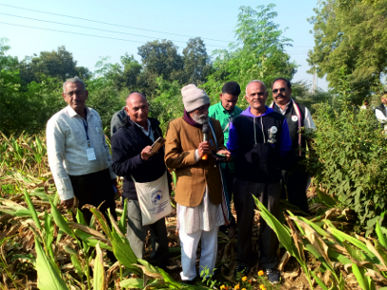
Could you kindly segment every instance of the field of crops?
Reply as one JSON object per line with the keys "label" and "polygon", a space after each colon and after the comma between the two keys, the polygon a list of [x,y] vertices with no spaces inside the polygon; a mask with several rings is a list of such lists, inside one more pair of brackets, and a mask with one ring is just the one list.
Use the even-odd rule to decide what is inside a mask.
{"label": "field of crops", "polygon": [[[351,209],[339,209],[334,206],[334,199],[315,186],[312,208],[313,217],[301,217],[288,212],[282,221],[276,220],[257,200],[258,214],[276,231],[281,244],[281,257],[282,283],[274,287],[254,268],[247,277],[234,277],[235,255],[235,236],[219,235],[219,243],[218,270],[215,276],[202,282],[200,286],[182,285],[178,279],[180,256],[174,216],[168,217],[167,223],[171,252],[171,266],[164,270],[153,266],[143,260],[136,259],[125,236],[125,209],[117,209],[118,221],[110,219],[111,227],[102,214],[95,207],[89,207],[94,216],[89,226],[85,223],[80,212],[67,212],[57,207],[58,200],[52,178],[48,168],[44,137],[40,135],[30,136],[23,134],[17,137],[1,135],[0,140],[0,272],[0,289],[106,289],[142,288],[151,289],[197,289],[201,288],[224,289],[370,289],[376,289],[387,286],[387,229],[382,225],[383,215],[376,224],[374,234],[369,236],[354,233],[352,222],[354,217]],[[255,239],[258,232],[255,228]]]}

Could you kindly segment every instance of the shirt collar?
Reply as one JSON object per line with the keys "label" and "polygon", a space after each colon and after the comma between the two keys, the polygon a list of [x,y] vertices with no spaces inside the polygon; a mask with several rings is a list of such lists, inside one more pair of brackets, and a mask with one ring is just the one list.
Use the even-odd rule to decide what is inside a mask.
{"label": "shirt collar", "polygon": [[277,105],[277,106],[279,109],[282,115],[285,115],[286,111],[288,110],[289,106],[292,102],[292,101],[291,97],[289,101],[285,106],[283,110],[280,106]]}
{"label": "shirt collar", "polygon": [[222,106],[221,102],[219,102],[220,107],[224,114],[227,114],[231,116],[234,114],[232,113],[235,113],[236,109],[235,111],[235,106],[231,112],[227,110]]}
{"label": "shirt collar", "polygon": [[[69,104],[66,108],[66,110],[70,117],[73,118],[77,116],[81,117]],[[87,106],[86,108],[86,112],[87,112],[86,116],[89,116],[89,112],[90,110]]]}
{"label": "shirt collar", "polygon": [[148,119],[147,118],[148,130],[145,130],[145,128],[135,122],[133,122],[135,125],[139,127],[146,136],[150,136],[151,130],[152,132],[150,120]]}

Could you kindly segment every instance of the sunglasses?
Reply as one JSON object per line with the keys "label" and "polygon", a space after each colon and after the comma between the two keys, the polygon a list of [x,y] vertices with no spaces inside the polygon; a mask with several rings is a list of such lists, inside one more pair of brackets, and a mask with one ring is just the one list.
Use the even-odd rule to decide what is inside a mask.
{"label": "sunglasses", "polygon": [[279,90],[280,92],[283,93],[286,91],[286,88],[281,88],[279,89],[273,89],[272,92],[274,93],[278,93]]}

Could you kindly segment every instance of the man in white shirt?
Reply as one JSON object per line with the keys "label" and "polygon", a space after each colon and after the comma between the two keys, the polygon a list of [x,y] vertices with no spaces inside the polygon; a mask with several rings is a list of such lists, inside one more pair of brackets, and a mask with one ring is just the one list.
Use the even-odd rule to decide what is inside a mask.
{"label": "man in white shirt", "polygon": [[[48,159],[50,167],[61,202],[61,205],[68,209],[75,205],[75,197],[78,201],[78,208],[82,208],[83,205],[88,204],[96,206],[100,206],[101,211],[106,214],[106,211],[109,207],[112,213],[115,217],[115,204],[114,200],[115,190],[115,174],[110,170],[111,160],[109,149],[106,143],[101,120],[99,114],[94,110],[86,106],[86,102],[88,93],[82,80],[77,77],[67,80],[63,85],[63,96],[68,106],[63,109],[52,116],[47,123],[46,131]],[[86,220],[90,219],[91,215],[88,210],[82,210]]]}
{"label": "man in white shirt", "polygon": [[387,92],[385,91],[384,91],[382,96],[381,97],[381,104],[375,108],[375,115],[377,119],[380,123],[382,128],[384,128],[384,131],[387,135]]}
{"label": "man in white shirt", "polygon": [[316,128],[310,112],[308,108],[292,99],[291,96],[292,91],[290,81],[284,78],[277,78],[272,85],[272,94],[274,103],[271,106],[274,110],[280,113],[286,117],[289,129],[290,136],[292,143],[292,152],[289,159],[288,169],[283,172],[283,182],[286,187],[287,197],[288,201],[302,210],[308,213],[308,204],[306,194],[307,185],[309,177],[306,171],[305,164],[305,154],[307,143],[304,132],[307,130],[313,130]]}

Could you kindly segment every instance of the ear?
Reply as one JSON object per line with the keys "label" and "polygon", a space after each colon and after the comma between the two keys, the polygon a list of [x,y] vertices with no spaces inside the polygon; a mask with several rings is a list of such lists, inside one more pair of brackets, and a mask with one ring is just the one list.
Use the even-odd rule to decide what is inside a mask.
{"label": "ear", "polygon": [[125,106],[124,109],[126,112],[129,117],[129,110],[127,106]]}
{"label": "ear", "polygon": [[223,94],[222,93],[219,94],[220,99],[221,101]]}

